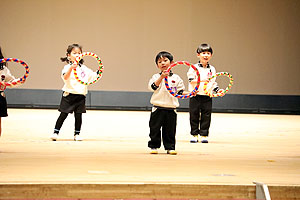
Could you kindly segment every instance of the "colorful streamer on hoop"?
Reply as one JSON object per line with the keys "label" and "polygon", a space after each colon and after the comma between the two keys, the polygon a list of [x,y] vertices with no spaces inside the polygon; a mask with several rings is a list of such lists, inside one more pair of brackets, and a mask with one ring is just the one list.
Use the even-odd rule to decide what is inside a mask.
{"label": "colorful streamer on hoop", "polygon": [[188,98],[192,96],[193,94],[197,93],[200,83],[200,74],[196,67],[193,65],[185,61],[177,61],[170,65],[168,69],[167,68],[167,72],[171,72],[170,71],[174,66],[179,65],[185,65],[189,67],[192,67],[196,72],[198,78],[197,79],[197,83],[193,91],[190,93],[186,95],[180,95],[172,91],[172,90],[169,86],[168,81],[168,77],[164,77],[165,85],[170,94],[175,97],[182,99]]}
{"label": "colorful streamer on hoop", "polygon": [[[215,97],[224,96],[231,88],[233,84],[233,79],[232,75],[227,72],[221,72],[217,73],[210,78],[205,82],[203,87],[205,94],[211,97]],[[219,76],[227,76],[230,80],[228,87],[221,93],[213,94],[212,94],[207,90],[207,86],[210,80],[216,77],[218,77]]]}
{"label": "colorful streamer on hoop", "polygon": [[12,86],[16,85],[20,83],[24,83],[27,78],[29,74],[29,68],[27,64],[23,61],[15,58],[2,58],[4,59],[0,59],[0,63],[7,62],[14,62],[19,63],[25,67],[25,72],[24,76],[23,76],[20,78],[13,80],[15,81],[9,82],[4,82],[4,83],[3,85],[0,81],[0,85],[8,86]]}
{"label": "colorful streamer on hoop", "polygon": [[77,63],[78,64],[81,59],[85,56],[91,56],[97,59],[97,61],[99,66],[98,70],[99,72],[95,80],[94,80],[90,82],[83,82],[83,81],[79,79],[77,72],[77,70],[76,69],[72,69],[74,70],[74,75],[76,80],[80,82],[82,84],[86,85],[90,85],[95,83],[101,78],[104,68],[104,67],[101,60],[95,53],[89,52],[85,52],[80,55],[82,56],[77,57],[76,61]]}

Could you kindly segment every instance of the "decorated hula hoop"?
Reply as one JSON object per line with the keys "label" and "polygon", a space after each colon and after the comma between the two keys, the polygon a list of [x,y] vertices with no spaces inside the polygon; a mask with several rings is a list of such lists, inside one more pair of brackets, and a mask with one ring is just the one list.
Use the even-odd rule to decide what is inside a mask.
{"label": "decorated hula hoop", "polygon": [[193,91],[190,93],[186,95],[180,95],[172,91],[172,90],[169,86],[168,81],[168,77],[164,77],[165,85],[169,93],[173,96],[178,98],[183,99],[191,97],[194,93],[197,93],[200,83],[200,74],[196,67],[193,65],[185,61],[177,61],[170,65],[168,69],[167,68],[167,72],[171,72],[170,71],[174,66],[179,65],[185,65],[189,67],[192,67],[196,72],[198,78],[197,79],[197,83]]}
{"label": "decorated hula hoop", "polygon": [[[224,96],[231,88],[233,84],[233,79],[232,75],[227,72],[221,72],[217,73],[210,78],[205,82],[203,87],[205,94],[211,97],[215,97]],[[219,76],[226,76],[228,77],[230,81],[228,87],[223,91],[225,92],[215,94],[211,94],[209,91],[208,93],[207,86],[210,80],[216,77],[218,77]]]}
{"label": "decorated hula hoop", "polygon": [[4,83],[3,85],[0,81],[0,85],[9,86],[11,86],[16,85],[20,83],[24,83],[26,79],[28,76],[29,72],[29,68],[27,64],[23,61],[15,58],[2,58],[4,59],[0,59],[0,63],[9,62],[14,62],[19,63],[25,67],[25,73],[23,77],[22,75],[22,77],[15,80],[11,82],[4,82]]}
{"label": "decorated hula hoop", "polygon": [[74,75],[76,80],[80,82],[81,84],[88,85],[96,83],[101,77],[104,69],[104,67],[100,58],[94,53],[89,52],[85,52],[80,55],[82,56],[77,57],[76,61],[77,63],[78,64],[81,59],[85,56],[91,56],[97,59],[98,64],[99,66],[98,70],[99,72],[95,80],[94,80],[90,82],[84,82],[81,80],[80,80],[78,76],[77,71],[76,69],[72,69],[74,70]]}

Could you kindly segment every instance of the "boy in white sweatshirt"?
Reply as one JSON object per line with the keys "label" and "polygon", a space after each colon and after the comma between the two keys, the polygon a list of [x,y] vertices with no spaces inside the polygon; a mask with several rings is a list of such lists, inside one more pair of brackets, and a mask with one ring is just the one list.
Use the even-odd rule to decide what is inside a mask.
{"label": "boy in white sweatshirt", "polygon": [[179,105],[178,99],[171,95],[168,91],[163,80],[168,75],[168,83],[170,87],[175,93],[182,94],[184,90],[184,85],[182,79],[177,75],[171,72],[167,72],[168,67],[173,63],[173,56],[168,52],[163,51],[158,53],[155,60],[157,66],[161,73],[154,74],[150,80],[148,84],[148,88],[153,92],[150,102],[153,105],[149,123],[150,131],[150,140],[148,143],[148,147],[151,148],[150,154],[157,154],[158,150],[161,146],[161,141],[162,139],[165,150],[167,150],[167,154],[176,155],[175,146],[176,141],[175,137],[176,133],[176,126],[177,118],[176,109]]}

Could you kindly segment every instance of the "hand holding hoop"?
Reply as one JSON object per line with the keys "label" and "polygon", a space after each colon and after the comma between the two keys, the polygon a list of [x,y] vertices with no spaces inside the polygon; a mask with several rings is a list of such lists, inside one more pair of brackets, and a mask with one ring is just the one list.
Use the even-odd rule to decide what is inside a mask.
{"label": "hand holding hoop", "polygon": [[175,97],[182,99],[188,98],[192,96],[196,93],[197,93],[200,83],[200,74],[199,72],[195,66],[185,61],[177,61],[170,65],[168,69],[167,68],[167,72],[171,72],[170,71],[174,66],[179,65],[185,65],[189,67],[191,67],[196,71],[197,77],[197,83],[193,91],[190,93],[186,95],[180,95],[172,91],[169,86],[168,81],[168,77],[164,77],[165,85],[170,94]]}
{"label": "hand holding hoop", "polygon": [[29,72],[29,68],[27,64],[23,61],[15,58],[2,58],[4,59],[0,59],[0,63],[7,62],[14,62],[19,63],[25,67],[25,73],[23,77],[22,75],[22,77],[15,80],[11,82],[4,82],[4,84],[0,82],[0,85],[9,86],[13,86],[15,85],[24,83],[28,76]]}
{"label": "hand holding hoop", "polygon": [[220,97],[221,95],[221,97],[225,95],[224,90],[225,89],[219,89],[217,93],[217,95],[218,93]]}
{"label": "hand holding hoop", "polygon": [[79,64],[79,61],[85,56],[91,56],[97,59],[98,64],[99,66],[97,75],[96,79],[90,82],[84,82],[80,80],[77,73],[76,68],[72,70],[74,70],[74,75],[76,80],[80,82],[81,84],[88,85],[95,83],[101,78],[104,68],[103,64],[102,66],[102,62],[101,60],[96,54],[89,52],[85,52],[80,55],[82,56],[77,57],[75,61],[76,61],[77,64]]}
{"label": "hand holding hoop", "polygon": [[[217,97],[224,96],[231,88],[233,84],[233,79],[232,75],[227,72],[221,72],[217,73],[210,78],[205,82],[203,87],[205,94],[211,97]],[[208,92],[207,88],[207,84],[208,84],[210,80],[216,77],[219,76],[227,76],[230,80],[228,87],[225,90],[221,89],[219,90],[224,90],[216,93],[218,94],[212,94],[209,92]]]}

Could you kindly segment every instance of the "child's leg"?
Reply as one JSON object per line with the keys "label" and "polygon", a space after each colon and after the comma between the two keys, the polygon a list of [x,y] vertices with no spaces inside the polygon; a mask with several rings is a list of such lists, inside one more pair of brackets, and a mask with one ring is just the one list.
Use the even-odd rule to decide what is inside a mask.
{"label": "child's leg", "polygon": [[150,132],[149,137],[150,135],[150,140],[148,143],[148,147],[151,148],[160,148],[161,144],[161,130],[160,130],[162,125],[163,119],[163,115],[162,117],[161,110],[159,109],[154,110],[156,111],[151,112],[150,120],[149,122]]}
{"label": "child's leg", "polygon": [[203,136],[208,136],[209,132],[210,125],[211,121],[212,105],[212,98],[211,98],[208,96],[201,96],[201,111],[200,128],[200,135]]}
{"label": "child's leg", "polygon": [[0,137],[1,135],[2,130],[1,126],[2,128],[1,123],[1,118],[4,117],[8,116],[7,113],[7,102],[4,94],[3,91],[0,91]]}
{"label": "child's leg", "polygon": [[56,123],[54,131],[54,133],[59,134],[59,132],[62,126],[65,119],[67,118],[68,114],[69,113],[65,113],[61,112],[60,115],[57,120]]}
{"label": "child's leg", "polygon": [[200,111],[199,107],[200,103],[200,97],[198,94],[197,96],[190,98],[189,105],[190,122],[191,130],[191,135],[198,135],[199,133],[200,115]]}
{"label": "child's leg", "polygon": [[75,121],[75,131],[74,135],[79,135],[80,133],[82,122],[82,113],[74,113]]}
{"label": "child's leg", "polygon": [[175,137],[176,133],[176,129],[177,113],[173,110],[164,110],[165,115],[164,118],[165,119],[164,124],[162,128],[162,133],[163,143],[166,151],[167,150],[175,150],[175,145],[176,141]]}

